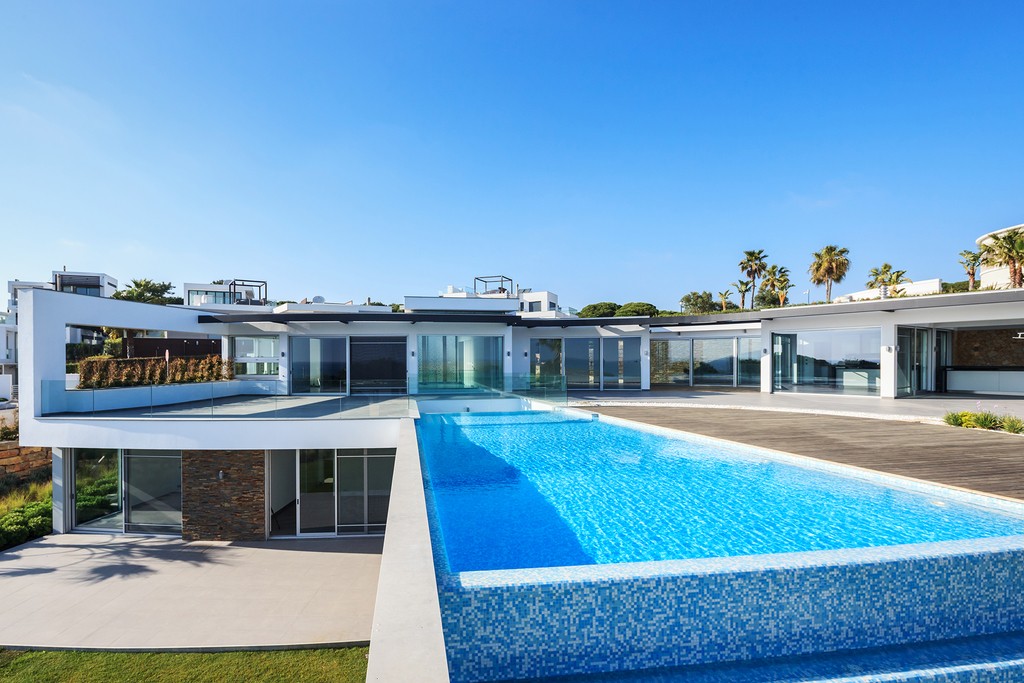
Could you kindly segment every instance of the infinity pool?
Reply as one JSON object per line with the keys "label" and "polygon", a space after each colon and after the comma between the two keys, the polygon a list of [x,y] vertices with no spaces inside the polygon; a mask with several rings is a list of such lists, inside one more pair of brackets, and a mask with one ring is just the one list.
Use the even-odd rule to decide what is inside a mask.
{"label": "infinity pool", "polygon": [[450,569],[454,572],[754,555],[881,546],[1024,534],[1024,519],[995,510],[798,466],[762,450],[663,436],[563,413],[532,413],[428,415],[421,420],[419,433],[428,482],[434,497]]}
{"label": "infinity pool", "polygon": [[417,427],[450,680],[461,683],[762,661],[1024,631],[1024,505],[756,448],[567,411],[423,415]]}

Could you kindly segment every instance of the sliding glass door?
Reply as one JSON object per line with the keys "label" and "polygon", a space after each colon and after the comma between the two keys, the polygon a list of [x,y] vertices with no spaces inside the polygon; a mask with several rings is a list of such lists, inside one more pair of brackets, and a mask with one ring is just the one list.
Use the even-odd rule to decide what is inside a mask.
{"label": "sliding glass door", "polygon": [[291,394],[342,394],[348,392],[347,377],[347,340],[342,337],[292,337],[290,341],[291,351]]}
{"label": "sliding glass door", "polygon": [[297,507],[298,511],[298,529],[300,534],[333,533],[335,528],[335,488],[334,453],[333,449],[301,449],[299,453],[299,465],[298,478],[299,486]]}
{"label": "sliding glass door", "polygon": [[120,460],[118,449],[75,449],[72,454],[73,499],[74,520],[73,527],[107,531],[123,531],[123,520]]}
{"label": "sliding glass door", "polygon": [[321,449],[275,450],[270,453],[270,482],[268,503],[272,536],[335,535],[376,535],[384,532],[388,514],[395,455],[395,448],[382,449]]}
{"label": "sliding glass door", "polygon": [[125,531],[157,533],[180,533],[182,522],[182,500],[181,457],[180,452],[168,451],[127,451],[124,456],[124,507]]}

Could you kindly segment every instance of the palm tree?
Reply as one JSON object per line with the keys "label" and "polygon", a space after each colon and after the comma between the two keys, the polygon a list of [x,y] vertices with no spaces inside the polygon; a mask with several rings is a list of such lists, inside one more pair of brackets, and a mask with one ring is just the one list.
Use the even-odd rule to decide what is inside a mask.
{"label": "palm tree", "polygon": [[894,270],[892,265],[884,262],[880,268],[872,268],[869,272],[869,279],[866,285],[870,288],[880,288],[883,286],[889,287],[890,291],[893,296],[900,296],[903,292],[897,288],[898,285],[911,282],[913,281],[906,277],[906,270]]}
{"label": "palm tree", "polygon": [[1024,244],[1024,230],[1016,229],[1006,232],[993,238],[982,246],[981,253],[982,263],[988,265],[1005,266],[1009,269],[1010,288],[1019,288],[1024,286]]}
{"label": "palm tree", "polygon": [[826,302],[832,301],[831,292],[833,283],[841,282],[849,271],[850,261],[848,257],[849,250],[845,248],[840,248],[834,245],[828,245],[820,251],[812,253],[814,260],[809,268],[810,279],[813,284],[817,285],[826,284]]}
{"label": "palm tree", "polygon": [[980,252],[975,252],[968,250],[964,250],[960,252],[960,263],[963,267],[968,278],[968,291],[974,290],[975,286],[977,269],[981,264],[982,260],[982,256]]}
{"label": "palm tree", "polygon": [[748,291],[751,291],[752,282],[748,280],[739,280],[730,284],[736,289],[741,298],[740,308],[745,309],[745,298]]}
{"label": "palm tree", "polygon": [[767,256],[763,250],[749,250],[745,251],[743,260],[739,263],[739,267],[746,277],[751,280],[751,292],[757,292],[757,278],[763,275],[767,268],[766,260]]}
{"label": "palm tree", "polygon": [[727,289],[727,290],[717,293],[720,299],[721,305],[721,309],[723,312],[727,310],[728,297],[731,295],[731,290]]}
{"label": "palm tree", "polygon": [[761,286],[761,290],[778,298],[780,307],[784,305],[788,294],[788,290],[795,286],[790,282],[789,275],[789,271],[787,268],[775,265],[770,265],[765,270]]}

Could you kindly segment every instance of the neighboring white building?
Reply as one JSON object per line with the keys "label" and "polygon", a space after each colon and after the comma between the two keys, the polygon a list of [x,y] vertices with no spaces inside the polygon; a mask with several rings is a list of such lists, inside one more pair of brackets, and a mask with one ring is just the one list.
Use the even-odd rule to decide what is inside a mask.
{"label": "neighboring white building", "polygon": [[[1009,266],[1003,265],[998,266],[982,264],[979,271],[978,280],[978,288],[1002,289],[1010,286]],[[993,238],[1013,230],[1024,230],[1024,224],[1019,224],[981,235],[975,240],[980,251]]]}
{"label": "neighboring white building", "polygon": [[[940,278],[903,283],[898,286],[899,294],[893,294],[892,290],[886,294],[886,298],[892,298],[896,296],[920,296],[938,294],[942,293],[942,282]],[[839,296],[833,298],[832,303],[847,303],[853,301],[862,301],[882,298],[883,292],[878,288],[873,288]]]}
{"label": "neighboring white building", "polygon": [[[13,280],[7,283],[8,292],[7,313],[0,320],[0,334],[2,338],[0,346],[0,375],[10,375],[12,387],[9,393],[17,395],[18,380],[17,365],[17,335],[19,299],[24,292],[37,289],[58,291],[66,293],[105,298],[112,296],[117,290],[119,281],[104,273],[80,272],[61,270],[52,272],[50,282]],[[64,338],[66,343],[79,343],[83,341],[83,329],[76,327],[67,327]],[[89,337],[89,331],[84,331],[85,336]]]}

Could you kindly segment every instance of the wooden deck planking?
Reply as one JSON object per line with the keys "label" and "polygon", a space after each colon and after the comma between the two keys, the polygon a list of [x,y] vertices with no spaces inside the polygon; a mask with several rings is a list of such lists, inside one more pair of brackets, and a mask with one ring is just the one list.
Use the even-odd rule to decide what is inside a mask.
{"label": "wooden deck planking", "polygon": [[1024,499],[1024,436],[917,423],[822,415],[746,410],[640,406],[634,407],[592,407],[594,412],[651,424],[866,468],[1012,498]]}

